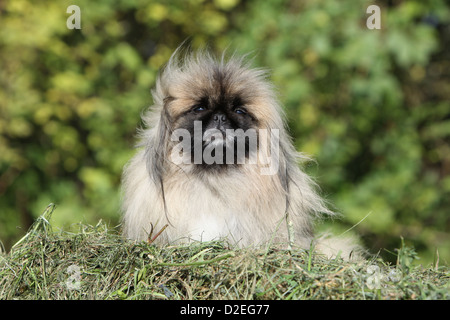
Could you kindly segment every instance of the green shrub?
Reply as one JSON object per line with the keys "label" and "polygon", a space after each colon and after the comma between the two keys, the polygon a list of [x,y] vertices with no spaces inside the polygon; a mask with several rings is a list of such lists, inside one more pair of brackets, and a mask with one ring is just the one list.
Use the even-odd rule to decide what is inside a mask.
{"label": "green shrub", "polygon": [[66,25],[68,1],[38,1],[14,0],[1,4],[0,60],[0,237],[7,247],[21,236],[44,205],[56,201],[61,213],[55,218],[54,225],[67,227],[80,221],[94,222],[101,218],[114,225],[118,222],[120,174],[123,166],[133,153],[134,136],[141,112],[151,104],[150,89],[154,83],[158,70],[182,41],[189,37],[194,48],[207,44],[217,53],[227,47],[242,53],[253,52],[255,66],[268,68],[287,112],[289,123],[298,149],[312,155],[318,163],[307,168],[317,179],[328,199],[344,217],[338,228],[344,230],[366,218],[354,229],[372,251],[395,247],[400,236],[415,246],[424,260],[431,261],[438,248],[442,261],[449,259],[450,243],[448,234],[450,201],[449,146],[450,82],[448,78],[449,5],[444,1],[377,2],[382,12],[381,30],[368,30],[365,25],[368,1],[239,1],[235,0],[185,1],[77,1],[81,11],[81,30],[69,30]]}

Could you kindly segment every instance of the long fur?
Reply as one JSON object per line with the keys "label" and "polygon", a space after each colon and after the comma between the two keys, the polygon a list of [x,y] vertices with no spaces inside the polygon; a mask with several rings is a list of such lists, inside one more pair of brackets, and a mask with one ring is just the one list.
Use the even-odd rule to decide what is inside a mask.
{"label": "long fur", "polygon": [[[208,52],[184,53],[179,49],[174,54],[160,75],[152,92],[154,104],[143,116],[145,128],[141,130],[137,153],[125,167],[123,175],[123,214],[122,223],[124,236],[130,239],[146,240],[152,230],[157,231],[168,225],[154,243],[162,244],[225,238],[240,246],[257,246],[269,243],[283,245],[293,243],[308,250],[315,239],[313,231],[313,221],[324,215],[335,215],[326,206],[316,190],[316,186],[312,179],[299,168],[299,164],[308,158],[295,150],[287,131],[283,111],[264,70],[250,68],[245,58],[237,57],[215,59]],[[247,165],[218,174],[194,171],[194,164],[172,164],[169,155],[174,145],[169,136],[179,125],[187,108],[200,96],[205,94],[212,97],[221,94],[238,94],[243,96],[249,109],[258,121],[258,129],[279,129],[279,167],[276,175],[260,175],[261,164]],[[348,256],[355,248],[353,244],[342,240],[337,247],[327,238],[316,243],[318,249],[330,257],[341,251],[341,256]]]}

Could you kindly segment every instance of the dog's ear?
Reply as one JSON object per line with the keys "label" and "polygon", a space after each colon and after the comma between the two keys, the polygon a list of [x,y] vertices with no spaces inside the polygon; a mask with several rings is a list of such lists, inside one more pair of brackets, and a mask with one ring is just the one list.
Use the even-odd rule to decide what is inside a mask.
{"label": "dog's ear", "polygon": [[147,142],[146,151],[147,166],[147,170],[150,176],[154,182],[158,185],[162,181],[165,170],[165,161],[167,161],[167,152],[168,144],[172,130],[170,124],[170,117],[167,111],[166,104],[167,102],[165,98],[164,106],[162,111],[160,117],[156,130],[156,134],[152,140]]}
{"label": "dog's ear", "polygon": [[278,159],[279,163],[279,168],[277,174],[280,181],[282,187],[285,193],[286,201],[286,212],[289,210],[291,198],[291,194],[292,188],[296,188],[301,191],[303,189],[298,185],[297,181],[300,177],[298,175],[298,163],[300,159],[300,155],[295,156],[296,152],[293,146],[285,142],[289,139],[288,137],[280,140],[279,145],[279,155]]}
{"label": "dog's ear", "polygon": [[164,175],[166,166],[167,152],[170,136],[172,133],[172,129],[170,119],[166,106],[170,99],[164,99],[164,104],[158,124],[156,134],[153,139],[149,140],[146,147],[147,170],[151,178],[159,189],[161,193],[162,200],[164,205],[164,211],[168,222],[172,225],[168,217],[166,200],[165,199],[165,194],[163,180],[164,182]]}
{"label": "dog's ear", "polygon": [[284,205],[286,206],[285,211],[286,211],[286,213],[289,208],[290,203],[290,185],[291,181],[290,170],[289,166],[286,162],[286,158],[285,151],[282,145],[280,147],[280,152],[283,156],[279,157],[278,162],[279,160],[279,163],[278,176],[283,189],[285,193],[286,204]]}

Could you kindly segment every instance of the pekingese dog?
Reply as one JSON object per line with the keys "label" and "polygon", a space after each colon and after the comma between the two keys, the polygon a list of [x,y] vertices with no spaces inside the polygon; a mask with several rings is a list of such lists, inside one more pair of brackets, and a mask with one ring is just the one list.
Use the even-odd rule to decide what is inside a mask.
{"label": "pekingese dog", "polygon": [[299,162],[308,159],[295,150],[287,131],[283,111],[264,70],[251,68],[245,58],[233,56],[227,59],[223,56],[217,59],[207,52],[201,51],[194,53],[177,49],[156,81],[156,87],[152,92],[155,104],[142,116],[145,127],[140,133],[139,151],[125,167],[123,175],[123,211],[122,224],[124,237],[136,240],[151,240],[160,244],[196,241],[206,241],[224,238],[240,247],[267,245],[298,246],[309,250],[312,242],[319,251],[329,256],[340,254],[343,258],[351,256],[355,249],[348,239],[322,237],[318,239],[313,235],[313,220],[323,215],[333,215],[317,192],[315,182],[299,168]]}

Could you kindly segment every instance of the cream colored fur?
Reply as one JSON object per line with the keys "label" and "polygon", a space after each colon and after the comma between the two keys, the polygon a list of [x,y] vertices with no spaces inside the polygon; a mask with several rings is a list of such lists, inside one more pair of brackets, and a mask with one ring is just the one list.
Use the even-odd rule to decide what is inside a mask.
{"label": "cream colored fur", "polygon": [[[286,129],[283,113],[264,71],[250,68],[241,58],[215,60],[207,53],[190,54],[183,56],[180,52],[176,52],[158,79],[153,95],[154,105],[143,116],[145,127],[140,133],[140,140],[137,153],[125,167],[123,175],[123,233],[126,238],[137,240],[147,240],[152,229],[154,234],[164,226],[169,225],[154,242],[158,244],[163,244],[226,238],[231,242],[243,247],[269,244],[287,246],[290,241],[307,250],[315,239],[313,232],[314,220],[324,215],[334,215],[324,204],[323,200],[316,191],[314,182],[300,169],[299,164],[308,158],[295,151]],[[218,95],[219,84],[227,87],[227,94],[243,94],[247,102],[246,106],[259,121],[259,129],[278,129],[280,133],[279,169],[276,175],[261,175],[260,170],[264,165],[260,163],[228,170],[226,174],[199,174],[193,170],[194,164],[174,165],[170,160],[170,152],[174,145],[170,140],[170,134],[182,121],[183,114],[201,94]],[[340,253],[342,257],[348,258],[353,250],[355,258],[357,246],[347,240],[340,240],[327,238],[317,239],[316,249],[330,257]],[[223,75],[222,84],[217,81],[217,74]],[[293,226],[290,235],[287,226],[288,222]],[[267,147],[267,141],[262,141],[262,148]]]}

